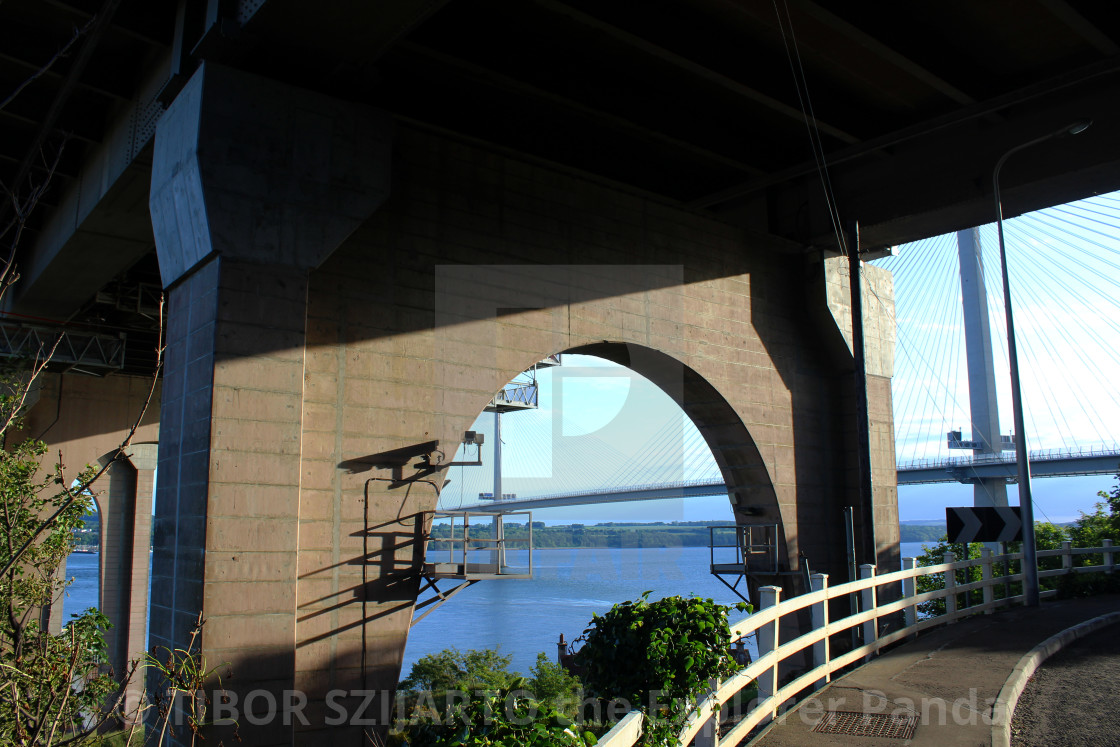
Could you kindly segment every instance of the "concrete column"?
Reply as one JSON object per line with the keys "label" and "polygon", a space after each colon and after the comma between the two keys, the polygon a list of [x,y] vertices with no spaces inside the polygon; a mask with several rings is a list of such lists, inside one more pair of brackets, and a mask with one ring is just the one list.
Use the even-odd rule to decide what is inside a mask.
{"label": "concrete column", "polygon": [[[108,470],[108,489],[102,492],[98,500],[101,514],[100,583],[99,607],[114,625],[107,634],[109,661],[117,678],[124,679],[129,672],[131,662],[141,657],[146,649],[149,566],[152,505],[156,459],[156,443],[131,445],[125,458],[114,463]],[[138,673],[126,686],[125,715],[135,712],[144,685],[142,673]],[[111,454],[101,459],[102,463],[111,458]]]}
{"label": "concrete column", "polygon": [[101,524],[99,578],[99,608],[115,626],[107,634],[109,661],[118,678],[126,671],[125,664],[127,652],[121,638],[127,635],[130,601],[133,541],[136,476],[134,468],[128,462],[118,461],[110,466],[106,475],[107,483],[102,483],[102,491],[97,500]]}
{"label": "concrete column", "polygon": [[[200,649],[208,667],[218,667],[239,709],[239,738],[256,745],[291,744],[300,719],[282,716],[286,693],[296,688],[301,469],[308,270],[318,265],[380,204],[388,190],[388,122],[372,110],[208,64],[197,72],[162,118],[157,132],[150,203],[164,285],[170,288],[154,543],[151,643],[157,646],[186,647],[200,612],[204,620]],[[232,726],[211,729],[208,739],[231,741]]]}

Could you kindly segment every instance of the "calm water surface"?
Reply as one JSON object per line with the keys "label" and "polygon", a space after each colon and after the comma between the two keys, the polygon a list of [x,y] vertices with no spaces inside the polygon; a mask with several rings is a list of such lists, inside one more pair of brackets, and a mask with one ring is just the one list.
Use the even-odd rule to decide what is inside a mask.
{"label": "calm water surface", "polygon": [[496,648],[513,657],[511,669],[525,673],[535,662],[538,651],[556,659],[556,643],[561,632],[569,642],[581,635],[595,613],[601,614],[620,601],[635,599],[649,589],[651,600],[674,594],[708,597],[727,605],[741,600],[709,572],[709,550],[705,547],[677,548],[569,549],[538,549],[534,555],[534,578],[530,580],[506,579],[480,582],[461,592],[412,628],[405,654],[403,674],[423,655],[454,646],[461,649]]}
{"label": "calm water surface", "polygon": [[98,586],[99,553],[74,553],[67,557],[66,570],[66,575],[74,579],[63,602],[63,619],[64,623],[69,620],[71,616],[78,614],[89,608],[95,608],[99,607]]}

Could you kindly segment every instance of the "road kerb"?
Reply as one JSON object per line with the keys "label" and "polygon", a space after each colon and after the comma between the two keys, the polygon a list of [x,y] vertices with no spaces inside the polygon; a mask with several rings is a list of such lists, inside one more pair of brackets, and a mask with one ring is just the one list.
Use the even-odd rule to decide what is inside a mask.
{"label": "road kerb", "polygon": [[1052,636],[1036,646],[1021,658],[1003,685],[993,707],[992,737],[991,742],[994,747],[1010,747],[1011,722],[1017,702],[1034,672],[1049,658],[1076,640],[1100,629],[1120,622],[1120,611],[1096,617],[1069,628]]}

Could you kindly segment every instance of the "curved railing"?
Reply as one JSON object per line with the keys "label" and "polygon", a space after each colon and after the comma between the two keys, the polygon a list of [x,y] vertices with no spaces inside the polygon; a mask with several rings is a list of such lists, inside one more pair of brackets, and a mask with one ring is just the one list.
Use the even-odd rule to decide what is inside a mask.
{"label": "curved railing", "polygon": [[[877,576],[873,565],[862,565],[860,580],[829,587],[826,574],[812,574],[812,592],[782,601],[780,587],[761,587],[759,611],[731,625],[733,638],[754,634],[758,636],[759,658],[727,680],[718,682],[690,715],[676,742],[681,747],[691,744],[706,726],[718,729],[720,704],[729,702],[741,689],[757,681],[758,698],[738,722],[719,735],[718,744],[729,747],[740,744],[754,729],[774,719],[780,707],[806,689],[824,687],[838,671],[877,655],[882,649],[929,628],[980,613],[990,614],[998,607],[1022,603],[1023,595],[995,599],[995,588],[1022,579],[1022,573],[995,576],[996,566],[1022,560],[1021,553],[994,556],[986,549],[980,559],[958,560],[949,552],[941,564],[917,568],[914,558],[904,558],[902,570]],[[1106,539],[1101,547],[1074,548],[1066,541],[1061,549],[1037,551],[1039,559],[1061,557],[1061,568],[1039,570],[1040,579],[1071,573],[1114,572],[1116,568],[1113,542]],[[630,747],[639,741],[644,714],[635,710],[599,739],[599,747]],[[811,629],[786,642],[780,640],[779,623],[782,617],[808,609]],[[778,675],[783,663],[808,650],[813,666],[780,687]],[[831,655],[830,638],[855,628],[861,633],[863,644],[835,657]],[[837,620],[829,620],[829,600],[859,595],[860,611]],[[936,599],[945,599],[946,613],[918,619],[917,605]],[[944,575],[944,588],[917,594],[916,587],[919,576]],[[904,626],[880,635],[880,617],[902,613]],[[981,568],[981,581],[957,584],[955,571],[975,567]],[[1104,561],[1098,565],[1075,565],[1075,557],[1099,554]],[[981,592],[979,604],[966,605],[977,589]],[[1056,595],[1057,590],[1046,590],[1039,595],[1044,598]],[[879,602],[882,587],[889,587],[883,603]]]}

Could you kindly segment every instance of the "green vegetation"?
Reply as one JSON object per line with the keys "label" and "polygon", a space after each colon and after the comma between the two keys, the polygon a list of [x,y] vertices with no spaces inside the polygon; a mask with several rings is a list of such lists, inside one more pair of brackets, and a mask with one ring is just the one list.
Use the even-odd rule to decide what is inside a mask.
{"label": "green vegetation", "polygon": [[568,745],[583,747],[596,744],[596,737],[590,729],[578,725],[575,721],[582,693],[580,681],[549,660],[544,653],[540,653],[528,679],[509,671],[511,657],[489,649],[461,651],[450,648],[423,657],[413,665],[408,677],[401,681],[397,692],[404,691],[406,712],[392,736],[399,742],[414,747],[450,747],[454,745],[492,745],[500,747],[516,747],[520,745]]}
{"label": "green vegetation", "polygon": [[583,686],[581,680],[564,669],[560,664],[553,661],[543,652],[538,654],[536,662],[530,670],[531,677],[530,688],[537,699],[552,705],[561,712],[573,718],[579,715],[579,706],[583,697]]}
{"label": "green vegetation", "polygon": [[1103,500],[1096,503],[1094,512],[1087,514],[1082,512],[1081,517],[1069,530],[1070,538],[1076,546],[1086,547],[1093,546],[1100,546],[1103,539],[1111,539],[1120,545],[1120,472],[1116,477],[1117,484],[1109,492],[1101,491],[1097,495]]}
{"label": "green vegetation", "polygon": [[[1101,491],[1098,495],[1104,500],[1096,503],[1094,513],[1083,513],[1078,520],[1067,526],[1061,526],[1046,522],[1035,522],[1036,549],[1040,551],[1059,549],[1063,541],[1071,541],[1074,547],[1101,546],[1103,539],[1120,539],[1120,473],[1115,487],[1109,492]],[[1056,589],[1062,597],[1090,595],[1104,591],[1120,591],[1120,578],[1115,574],[1071,574],[1039,580],[1040,590]],[[958,560],[980,558],[982,545],[974,542],[967,546],[949,543],[943,533],[937,543],[922,548],[926,551],[917,559],[919,567],[942,564],[944,552],[953,552]],[[944,588],[944,573],[917,578],[917,593],[921,593]],[[981,568],[975,567],[955,572],[957,585],[981,580]],[[928,615],[944,614],[946,607],[943,598],[919,604],[919,611]],[[1074,566],[1099,565],[1104,561],[1101,555],[1074,556]],[[1044,571],[1061,568],[1061,557],[1039,558],[1039,569]],[[982,591],[974,590],[969,598],[961,594],[958,604],[979,604]],[[1012,583],[1009,591],[1013,597],[1021,593],[1021,583]],[[1021,543],[1008,543],[1008,551],[1014,553],[1021,552]],[[1007,590],[997,585],[993,591],[996,599],[1002,598]],[[1011,572],[1017,574],[1019,564],[1014,562]]]}
{"label": "green vegetation", "polygon": [[919,542],[936,542],[946,535],[946,528],[944,524],[928,525],[910,524],[904,523],[900,525],[900,542],[904,543]]}
{"label": "green vegetation", "polygon": [[505,687],[474,693],[469,697],[446,703],[440,708],[420,709],[399,737],[410,747],[588,747],[597,743],[597,738],[591,731],[585,730],[550,706],[534,700],[525,688],[526,681],[519,677]]}
{"label": "green vegetation", "polygon": [[585,633],[586,641],[575,661],[585,672],[586,686],[541,652],[527,679],[509,671],[510,657],[493,650],[460,651],[452,648],[420,658],[397,689],[402,706],[391,740],[412,747],[449,747],[453,745],[569,745],[590,746],[616,720],[635,708],[648,715],[642,745],[670,745],[691,709],[708,690],[710,678],[725,677],[739,669],[731,657],[728,608],[709,599],[669,597],[651,603],[646,593],[641,599],[617,604],[603,616],[595,615]]}
{"label": "green vegetation", "polygon": [[[15,745],[51,745],[84,733],[92,739],[86,717],[104,714],[108,698],[117,688],[117,683],[103,671],[107,653],[103,630],[110,626],[106,617],[96,610],[88,610],[71,620],[59,635],[50,634],[43,611],[59,601],[69,582],[57,576],[58,568],[73,549],[75,529],[82,525],[81,517],[89,511],[91,499],[85,491],[72,491],[62,476],[62,464],[41,471],[41,461],[48,450],[44,443],[27,439],[0,452],[0,559],[4,568],[0,575],[0,692],[0,743]],[[24,384],[11,372],[3,383],[10,394],[0,396],[0,420],[8,430],[17,424]],[[89,469],[79,478],[84,485],[94,476]]]}
{"label": "green vegetation", "polygon": [[81,517],[81,523],[74,529],[74,540],[75,546],[79,551],[83,550],[88,551],[98,549],[100,544],[100,521],[97,513],[90,513]]}
{"label": "green vegetation", "polygon": [[491,649],[470,650],[463,652],[453,647],[434,654],[425,655],[413,665],[408,676],[400,682],[399,689],[436,692],[450,690],[493,689],[508,686],[517,676],[508,670],[512,658]]}
{"label": "green vegetation", "polygon": [[[945,552],[953,552],[957,560],[981,558],[982,543],[949,543],[944,533],[936,544],[923,546],[925,552],[917,558],[919,566],[942,564]],[[1035,529],[1037,550],[1060,549],[1062,541],[1068,539],[1065,528],[1046,522],[1036,522]],[[918,594],[944,588],[944,574],[917,577],[916,589]],[[959,585],[981,580],[983,570],[978,566],[955,571],[955,581]],[[946,613],[945,599],[934,599],[918,605],[919,611],[927,615],[938,615]],[[959,595],[958,606],[974,605],[982,603],[982,590],[974,590],[966,594]],[[1044,570],[1060,567],[1060,558],[1040,558],[1039,569]],[[996,586],[993,591],[995,600],[1004,598],[1006,591],[1005,587]],[[1054,581],[1043,579],[1039,587],[1044,590],[1056,587]],[[1021,552],[1021,543],[1008,543],[1008,553]],[[1010,585],[1012,597],[1021,593],[1021,584],[1015,583]],[[1012,563],[1011,573],[1019,573],[1019,562]],[[998,567],[992,571],[994,575],[1003,575]]]}
{"label": "green vegetation", "polygon": [[[672,596],[653,602],[647,601],[648,591],[641,599],[617,604],[604,615],[594,615],[590,626],[584,633],[586,641],[576,656],[576,664],[585,670],[584,680],[589,694],[602,702],[619,700],[633,709],[641,709],[647,717],[641,745],[667,745],[672,743],[701,696],[709,691],[709,679],[726,677],[739,669],[730,652],[731,636],[727,617],[729,608],[707,599]],[[742,611],[749,608],[746,604],[735,606]]]}

